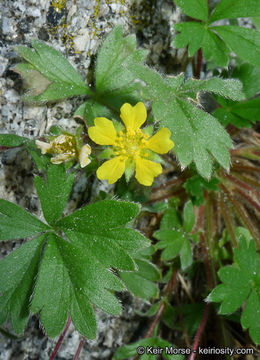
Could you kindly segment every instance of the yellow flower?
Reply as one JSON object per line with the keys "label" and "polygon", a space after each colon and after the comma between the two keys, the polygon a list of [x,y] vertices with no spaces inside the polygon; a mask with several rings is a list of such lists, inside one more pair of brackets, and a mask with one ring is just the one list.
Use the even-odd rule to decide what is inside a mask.
{"label": "yellow flower", "polygon": [[123,174],[127,169],[135,169],[135,176],[139,183],[146,186],[151,186],[155,177],[162,173],[162,166],[158,163],[152,161],[148,158],[153,158],[153,152],[160,154],[164,154],[174,147],[174,143],[170,140],[171,132],[166,128],[161,128],[156,134],[149,138],[149,134],[144,134],[140,128],[146,120],[147,116],[146,108],[142,102],[138,102],[135,106],[125,103],[121,108],[120,116],[125,126],[125,130],[117,132],[112,121],[102,117],[95,118],[94,121],[95,126],[90,127],[88,130],[89,137],[96,143],[100,145],[112,145],[113,154],[113,158],[103,163],[97,170],[97,177],[101,180],[108,180],[109,185],[116,182]]}
{"label": "yellow flower", "polygon": [[74,159],[78,160],[82,168],[89,164],[90,162],[89,156],[91,152],[91,147],[87,144],[82,147],[78,150],[76,144],[76,140],[74,135],[64,134],[58,136],[53,140],[49,143],[44,142],[37,140],[35,141],[36,145],[41,151],[42,154],[50,153],[55,155],[51,159],[52,164],[58,164],[69,161]]}

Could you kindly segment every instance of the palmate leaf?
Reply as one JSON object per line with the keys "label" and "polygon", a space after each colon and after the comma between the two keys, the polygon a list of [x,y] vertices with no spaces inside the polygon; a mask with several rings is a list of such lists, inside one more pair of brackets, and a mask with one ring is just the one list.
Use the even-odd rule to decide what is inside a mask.
{"label": "palmate leaf", "polygon": [[182,9],[184,13],[193,18],[205,21],[207,21],[208,15],[208,11],[207,0],[196,0],[192,1],[186,0],[174,0],[177,5]]}
{"label": "palmate leaf", "polygon": [[17,46],[16,49],[20,56],[25,59],[28,63],[23,63],[16,65],[13,70],[21,74],[24,78],[29,91],[24,97],[26,101],[43,103],[48,101],[52,101],[66,98],[71,96],[80,95],[91,95],[91,91],[68,61],[57,51],[38,40],[32,41],[33,50],[24,46]]}
{"label": "palmate leaf", "polygon": [[215,21],[228,18],[228,19],[244,17],[260,16],[260,2],[257,0],[221,0],[218,4],[217,6],[212,13],[209,20],[211,23]]}
{"label": "palmate leaf", "polygon": [[217,64],[223,67],[228,65],[229,59],[230,48],[240,57],[246,61],[260,67],[260,40],[259,31],[235,26],[211,26],[213,22],[220,19],[253,16],[260,14],[260,5],[258,0],[252,0],[248,1],[244,0],[223,0],[219,3],[208,21],[208,15],[207,1],[199,0],[194,1],[186,0],[176,0],[175,2],[181,7],[184,13],[196,19],[202,20],[202,22],[187,22],[174,25],[176,30],[180,32],[176,37],[173,44],[178,48],[184,47],[188,44],[188,53],[191,58],[199,48],[202,48],[205,59],[208,60],[214,59]]}
{"label": "palmate leaf", "polygon": [[260,31],[251,29],[244,28],[236,26],[216,26],[211,29],[216,31],[224,40],[235,53],[244,60],[249,63],[259,67],[260,65]]}
{"label": "palmate leaf", "polygon": [[127,99],[132,99],[132,101],[138,101],[136,90],[139,88],[139,84],[135,84],[136,77],[127,67],[128,64],[143,63],[146,57],[147,52],[144,50],[136,50],[136,39],[134,35],[123,37],[123,31],[121,26],[117,26],[110,33],[105,40],[98,54],[95,77],[96,81],[95,85],[98,98],[97,99],[101,97],[103,101],[109,101],[110,106],[117,108],[121,106]]}
{"label": "palmate leaf", "polygon": [[195,22],[187,22],[183,23],[175,24],[175,29],[181,33],[176,36],[174,42],[174,46],[179,49],[188,45],[188,53],[191,58],[201,46],[202,47],[204,56],[205,56],[206,60],[211,60],[213,57],[218,64],[223,67],[227,65],[229,60],[228,55],[230,51],[226,45],[219,36],[204,24]]}
{"label": "palmate leaf", "polygon": [[220,314],[228,314],[237,310],[247,300],[246,306],[242,313],[241,324],[245,330],[249,327],[249,333],[252,339],[256,344],[260,344],[260,264],[253,239],[248,240],[241,231],[238,240],[239,244],[239,248],[234,250],[234,265],[223,267],[218,272],[222,284],[218,285],[208,296],[206,300],[216,302],[222,302],[219,311]]}
{"label": "palmate leaf", "polygon": [[[198,172],[204,177],[209,179],[211,175],[213,166],[213,157],[226,169],[229,169],[229,155],[228,148],[233,147],[229,136],[215,118],[192,104],[183,95],[179,80],[182,77],[172,78],[163,78],[156,72],[142,65],[134,64],[136,65],[128,67],[136,74],[138,78],[146,83],[146,87],[142,88],[142,96],[147,99],[152,100],[152,108],[155,120],[159,122],[160,127],[166,127],[170,129],[172,134],[172,138],[175,144],[174,150],[182,166],[186,167],[193,161],[195,162]],[[215,85],[211,84],[210,91],[215,92],[224,92],[227,83],[224,80],[218,79]],[[237,87],[237,92],[230,93],[227,90],[226,95],[241,98],[243,95],[240,90],[242,85],[238,82],[232,82],[232,88]],[[202,85],[199,90],[202,90]],[[206,84],[206,90],[208,85]]]}
{"label": "palmate leaf", "polygon": [[254,123],[260,120],[260,96],[251,100],[240,102],[235,102],[230,100],[222,99],[217,98],[217,100],[222,106],[213,111],[213,115],[218,118],[222,125],[226,126],[229,122],[238,128],[249,127]]}
{"label": "palmate leaf", "polygon": [[[139,249],[149,246],[149,241],[143,236],[128,225],[138,213],[140,207],[136,204],[109,200],[98,202],[83,208],[57,222],[63,210],[64,202],[69,193],[72,180],[69,175],[65,180],[65,172],[59,165],[56,169],[50,168],[47,175],[47,184],[41,181],[37,184],[45,217],[56,226],[51,228],[17,206],[1,199],[1,213],[0,224],[3,239],[17,238],[45,233],[27,242],[4,259],[0,264],[0,270],[3,275],[0,284],[0,302],[1,306],[0,323],[4,323],[10,313],[14,330],[21,334],[27,322],[30,309],[34,313],[40,312],[41,321],[49,336],[56,337],[62,330],[70,313],[74,325],[85,337],[94,338],[96,333],[96,323],[93,306],[115,315],[121,313],[121,307],[113,292],[123,290],[124,286],[119,277],[109,269],[112,265],[117,270],[135,271],[138,265],[144,274],[146,266],[133,256]],[[14,226],[14,218],[19,220],[17,229]],[[59,177],[55,184],[54,175]],[[54,194],[59,191],[60,198]],[[49,211],[53,208],[53,216]],[[60,234],[66,234],[64,239]],[[55,199],[50,201],[52,195]],[[59,188],[63,184],[64,189]],[[45,197],[46,202],[41,200]]]}

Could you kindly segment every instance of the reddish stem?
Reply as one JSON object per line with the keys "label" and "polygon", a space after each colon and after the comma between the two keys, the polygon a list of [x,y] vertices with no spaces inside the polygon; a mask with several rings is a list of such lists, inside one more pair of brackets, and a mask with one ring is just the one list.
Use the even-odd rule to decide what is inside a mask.
{"label": "reddish stem", "polygon": [[198,347],[201,337],[202,334],[205,327],[208,315],[209,309],[209,304],[207,304],[205,308],[202,320],[196,334],[194,342],[192,349],[192,353],[189,359],[190,360],[194,360],[196,356],[196,351]]}
{"label": "reddish stem", "polygon": [[227,196],[234,207],[237,211],[238,215],[250,232],[253,238],[260,244],[260,242],[258,238],[258,234],[255,232],[254,227],[249,218],[245,210],[238,202],[233,196],[229,190],[222,184],[219,185],[219,186],[224,192]]}
{"label": "reddish stem", "polygon": [[255,167],[251,166],[247,166],[241,165],[233,164],[231,170],[232,171],[239,172],[243,171],[256,172],[260,172],[260,168]]}
{"label": "reddish stem", "polygon": [[224,173],[222,174],[236,185],[237,186],[238,184],[240,188],[241,187],[245,189],[253,192],[258,196],[260,196],[260,192],[257,190],[253,188],[249,185],[243,182],[234,176],[230,175],[226,173]]}
{"label": "reddish stem", "polygon": [[244,198],[259,212],[260,212],[260,205],[255,201],[248,195],[243,191],[240,189],[236,188],[235,192],[236,191],[238,193]]}
{"label": "reddish stem", "polygon": [[49,359],[50,360],[54,360],[57,353],[66,334],[71,322],[71,320],[70,316],[69,316],[65,327],[62,333],[59,338],[54,350]]}
{"label": "reddish stem", "polygon": [[80,353],[85,341],[85,340],[84,336],[81,340],[76,353],[74,359],[74,360],[78,360]]}

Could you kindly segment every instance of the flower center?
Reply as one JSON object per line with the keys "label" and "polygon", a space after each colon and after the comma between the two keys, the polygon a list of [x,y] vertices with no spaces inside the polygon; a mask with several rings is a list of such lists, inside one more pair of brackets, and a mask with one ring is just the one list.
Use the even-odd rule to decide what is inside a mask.
{"label": "flower center", "polygon": [[63,134],[59,136],[52,141],[51,140],[50,144],[52,148],[52,152],[56,154],[67,154],[76,155],[76,145],[75,138],[72,136]]}
{"label": "flower center", "polygon": [[145,140],[149,137],[146,133],[145,136],[140,129],[136,130],[130,129],[125,130],[127,131],[120,131],[119,134],[116,139],[114,145],[114,154],[118,156],[123,156],[125,159],[130,158],[128,159],[133,159],[138,156],[142,156],[147,157],[149,153],[145,153],[144,149],[146,148],[146,144],[147,140]]}

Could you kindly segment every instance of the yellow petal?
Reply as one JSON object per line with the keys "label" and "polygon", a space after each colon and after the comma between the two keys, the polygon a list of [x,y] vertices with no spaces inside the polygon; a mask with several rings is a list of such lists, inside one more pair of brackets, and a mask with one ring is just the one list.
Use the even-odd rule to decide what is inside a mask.
{"label": "yellow petal", "polygon": [[91,140],[100,145],[113,145],[115,141],[117,135],[112,121],[102,117],[99,117],[94,119],[95,126],[93,126],[88,129],[88,133]]}
{"label": "yellow petal", "polygon": [[78,158],[81,166],[83,168],[89,164],[90,162],[89,156],[91,152],[91,147],[87,144],[86,144],[79,150],[79,154]]}
{"label": "yellow petal", "polygon": [[146,186],[151,186],[155,177],[162,173],[162,166],[158,163],[153,162],[149,160],[141,158],[142,157],[137,157],[135,160],[136,168],[136,172],[135,176],[139,183]]}
{"label": "yellow petal", "polygon": [[140,128],[142,124],[146,121],[147,115],[146,109],[143,103],[142,102],[138,102],[133,108],[129,103],[126,103],[121,107],[120,112],[120,116],[125,125],[126,128],[129,129],[136,130]]}
{"label": "yellow petal", "polygon": [[108,183],[111,184],[115,183],[123,174],[125,170],[125,164],[126,160],[121,156],[119,156],[114,158],[103,163],[97,170],[97,177],[101,180],[108,180]]}
{"label": "yellow petal", "polygon": [[159,154],[164,154],[174,147],[174,143],[170,140],[171,133],[169,129],[165,128],[162,128],[146,142],[145,146],[149,149]]}

